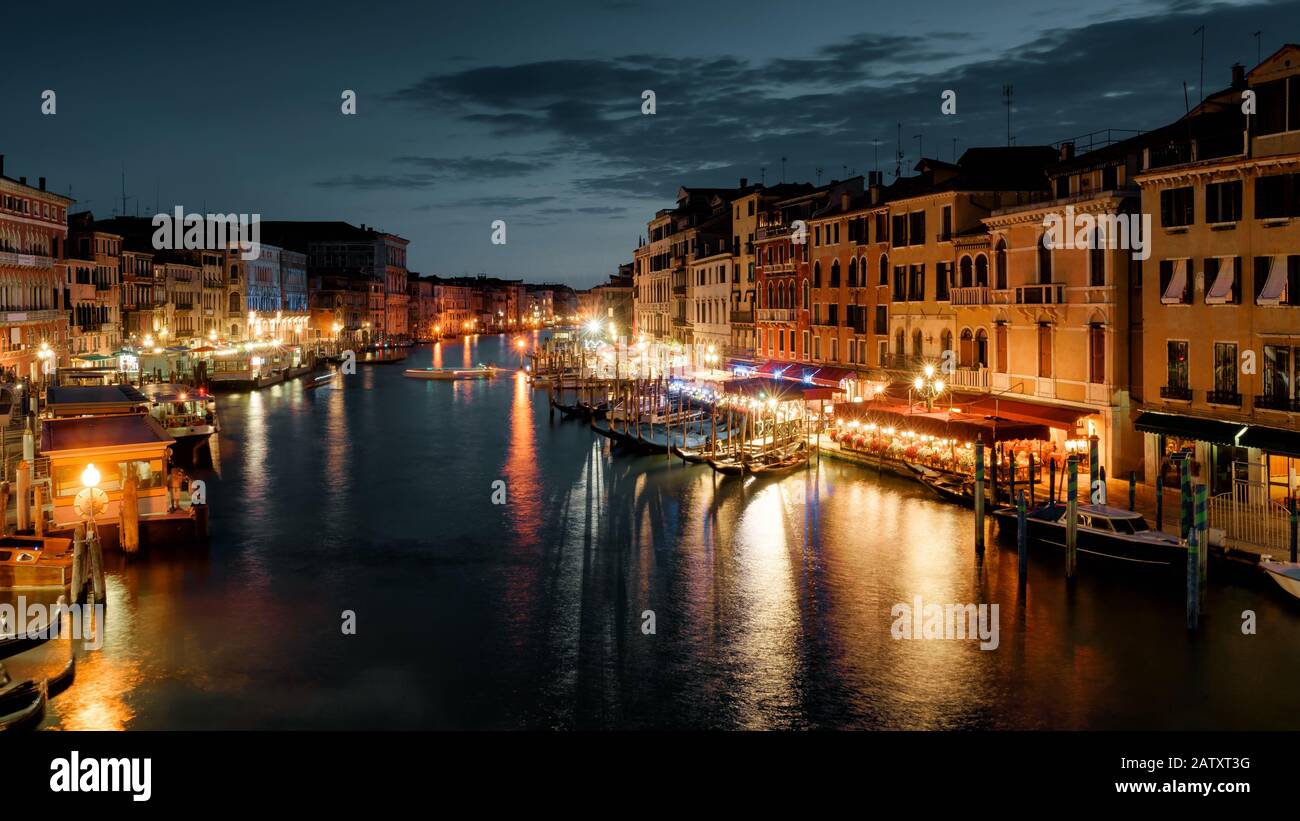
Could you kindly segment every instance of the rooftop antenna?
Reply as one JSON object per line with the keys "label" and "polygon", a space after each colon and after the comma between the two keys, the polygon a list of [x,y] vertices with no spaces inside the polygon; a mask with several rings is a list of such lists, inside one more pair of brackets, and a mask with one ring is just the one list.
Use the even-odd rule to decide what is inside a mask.
{"label": "rooftop antenna", "polygon": [[918,160],[924,159],[923,144],[923,134],[918,134],[913,137],[918,140]]}
{"label": "rooftop antenna", "polygon": [[874,152],[873,164],[875,173],[879,173],[879,154],[878,150],[881,142],[879,138],[873,138],[872,141]]}
{"label": "rooftop antenna", "polygon": [[1007,146],[1009,147],[1013,144],[1012,127],[1012,111],[1014,90],[1013,86],[1008,84],[1002,86],[1002,94],[1005,100],[1004,104],[1007,106]]}
{"label": "rooftop antenna", "polygon": [[816,172],[817,183],[820,187],[820,180],[823,173],[823,169],[821,166],[817,166],[815,170]]}
{"label": "rooftop antenna", "polygon": [[760,166],[760,175],[762,184],[765,186],[765,174],[766,170],[765,166]]}
{"label": "rooftop antenna", "polygon": [[960,138],[956,137],[952,138],[953,150],[952,156],[953,158],[953,162],[956,163],[957,157],[957,145],[960,139]]}
{"label": "rooftop antenna", "polygon": [[1252,33],[1256,40],[1257,48],[1257,56],[1256,67],[1262,62],[1260,40],[1262,31],[1257,31]]}
{"label": "rooftop antenna", "polygon": [[1202,101],[1205,99],[1204,86],[1204,73],[1205,29],[1204,25],[1200,25],[1193,33],[1195,36],[1198,32],[1201,36],[1200,63],[1200,74],[1198,83],[1198,92]]}
{"label": "rooftop antenna", "polygon": [[895,177],[897,178],[901,176],[902,163],[904,156],[901,143],[901,122],[897,122],[896,149],[896,162]]}

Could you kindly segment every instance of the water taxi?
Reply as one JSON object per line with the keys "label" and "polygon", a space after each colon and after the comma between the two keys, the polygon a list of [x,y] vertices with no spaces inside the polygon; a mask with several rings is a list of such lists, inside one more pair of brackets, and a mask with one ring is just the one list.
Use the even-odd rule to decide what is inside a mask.
{"label": "water taxi", "polygon": [[183,385],[163,383],[145,385],[140,389],[150,403],[147,411],[177,441],[172,452],[179,456],[193,457],[201,447],[207,445],[211,435],[218,430],[215,399],[201,388],[196,389]]}
{"label": "water taxi", "polygon": [[[1080,555],[1089,555],[1136,565],[1167,566],[1185,566],[1187,547],[1178,537],[1151,529],[1142,514],[1106,505],[1081,504],[1077,506],[1077,550]],[[1065,548],[1068,507],[1059,501],[1039,506],[1027,512],[1026,522],[1029,540]],[[1012,535],[1018,526],[1016,508],[1004,507],[993,512],[1001,528]]]}
{"label": "water taxi", "polygon": [[488,379],[495,377],[506,369],[492,366],[481,365],[473,368],[437,368],[407,369],[403,372],[406,378],[439,380]]}

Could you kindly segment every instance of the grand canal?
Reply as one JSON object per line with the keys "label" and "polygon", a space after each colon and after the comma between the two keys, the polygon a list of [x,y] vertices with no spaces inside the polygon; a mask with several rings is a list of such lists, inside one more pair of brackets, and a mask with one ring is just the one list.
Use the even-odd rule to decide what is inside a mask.
{"label": "grand canal", "polygon": [[[1186,633],[1180,580],[1118,574],[1085,563],[1075,584],[1067,585],[1059,556],[1034,552],[1026,591],[1017,586],[1015,550],[992,541],[982,563],[974,556],[970,511],[934,500],[921,486],[825,459],[808,471],[778,480],[721,480],[708,468],[659,458],[616,455],[581,423],[550,420],[545,395],[514,376],[487,382],[440,383],[403,379],[400,366],[367,366],[315,392],[296,382],[220,400],[222,431],[208,485],[213,535],[210,550],[110,562],[107,642],[102,652],[83,654],[75,685],[52,702],[46,727],[69,729],[166,728],[1300,728],[1300,609],[1266,582],[1230,581],[1212,568],[1208,615],[1199,635]],[[973,641],[901,641],[891,638],[892,607],[915,599],[941,603],[998,603],[1000,646],[985,652]],[[409,365],[518,362],[506,338],[488,337],[412,349]],[[342,634],[342,613],[355,611],[357,635]],[[1240,630],[1245,610],[1256,612],[1257,635]],[[495,481],[506,482],[506,504],[493,504]],[[654,611],[655,633],[642,633],[644,611]]]}

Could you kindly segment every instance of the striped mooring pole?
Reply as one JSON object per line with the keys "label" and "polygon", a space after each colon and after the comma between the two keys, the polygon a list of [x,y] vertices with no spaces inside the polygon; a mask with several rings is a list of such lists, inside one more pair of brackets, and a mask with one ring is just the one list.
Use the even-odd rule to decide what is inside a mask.
{"label": "striped mooring pole", "polygon": [[982,436],[977,438],[975,445],[975,482],[974,495],[975,517],[975,544],[977,554],[983,555],[985,546],[984,517],[984,448]]}
{"label": "striped mooring pole", "polygon": [[1184,458],[1180,463],[1180,534],[1183,539],[1188,539],[1193,525],[1193,496],[1190,458]]}
{"label": "striped mooring pole", "polygon": [[[1104,481],[1104,476],[1100,473],[1099,456],[1099,437],[1094,434],[1089,437],[1089,497],[1098,492],[1098,481]],[[1103,485],[1101,490],[1100,503],[1106,504],[1106,493]]]}
{"label": "striped mooring pole", "polygon": [[1067,578],[1074,579],[1077,565],[1077,487],[1078,481],[1077,456],[1071,455],[1067,461],[1067,501],[1067,517],[1066,540],[1067,555],[1066,572]]}
{"label": "striped mooring pole", "polygon": [[1186,623],[1189,630],[1198,629],[1199,623],[1199,547],[1194,529],[1189,535],[1187,541],[1186,574]]}
{"label": "striped mooring pole", "polygon": [[1022,489],[1018,494],[1016,502],[1017,510],[1017,537],[1018,559],[1018,576],[1019,582],[1023,586],[1027,578],[1027,508],[1025,494]]}
{"label": "striped mooring pole", "polygon": [[1205,612],[1207,597],[1207,585],[1209,546],[1208,541],[1207,484],[1202,482],[1197,484],[1195,488],[1195,527],[1197,532],[1200,549],[1197,565],[1198,583],[1198,609],[1201,614]]}

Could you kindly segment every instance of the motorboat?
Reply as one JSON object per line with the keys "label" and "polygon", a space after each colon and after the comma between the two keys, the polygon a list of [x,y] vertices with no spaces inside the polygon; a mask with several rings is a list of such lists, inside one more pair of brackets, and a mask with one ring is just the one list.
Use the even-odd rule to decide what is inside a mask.
{"label": "motorboat", "polygon": [[[1076,546],[1078,553],[1136,565],[1167,566],[1185,566],[1187,546],[1179,537],[1151,529],[1142,514],[1113,506],[1085,504],[1077,506]],[[1065,548],[1068,506],[1058,501],[1038,506],[1026,513],[1027,534],[1030,541]],[[1011,507],[1004,507],[992,512],[999,523],[1000,532],[1015,533],[1017,526],[1017,510]]]}
{"label": "motorboat", "polygon": [[1296,598],[1300,598],[1300,563],[1273,561],[1266,559],[1260,562],[1260,566],[1285,592]]}
{"label": "motorboat", "polygon": [[404,370],[404,376],[408,378],[436,380],[458,380],[489,379],[498,376],[504,369],[493,366],[482,365],[472,368],[436,368],[408,369]]}

